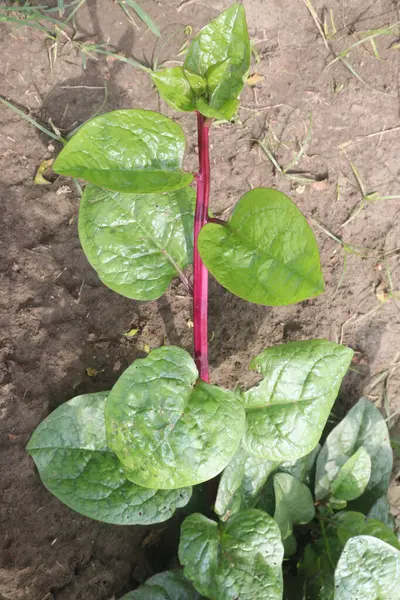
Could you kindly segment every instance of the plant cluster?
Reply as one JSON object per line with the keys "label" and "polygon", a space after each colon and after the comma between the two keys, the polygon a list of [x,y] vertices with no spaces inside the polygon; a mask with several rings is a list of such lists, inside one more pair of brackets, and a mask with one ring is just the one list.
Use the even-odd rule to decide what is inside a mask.
{"label": "plant cluster", "polygon": [[[204,514],[192,513],[183,520],[178,557],[184,568],[158,574],[123,599],[218,600],[278,600],[291,595],[282,575],[292,568],[298,578],[294,598],[400,600],[400,547],[386,496],[393,464],[387,426],[375,406],[363,398],[330,433],[321,449],[319,443],[353,353],[350,348],[325,340],[298,341],[267,348],[251,361],[250,367],[260,373],[260,382],[250,389],[228,390],[209,383],[207,316],[208,270],[227,290],[248,301],[273,306],[292,304],[320,294],[324,287],[315,235],[293,201],[274,189],[258,188],[243,194],[227,223],[209,217],[210,166],[208,137],[213,119],[231,120],[239,107],[239,96],[249,72],[251,51],[243,6],[237,2],[198,32],[189,48],[183,66],[156,70],[151,76],[163,99],[177,110],[198,113],[199,171],[195,176],[181,168],[186,140],[180,127],[166,116],[148,110],[119,110],[104,114],[84,124],[65,146],[54,163],[55,172],[88,181],[79,206],[79,235],[85,254],[103,282],[121,295],[144,301],[161,297],[175,276],[193,294],[194,360],[184,348],[160,346],[128,367],[110,391],[79,396],[60,406],[37,427],[27,447],[46,487],[66,505],[88,517],[115,524],[149,524],[165,521],[198,494],[199,485],[219,476],[217,496],[204,505]],[[193,282],[184,272],[193,263]]]}

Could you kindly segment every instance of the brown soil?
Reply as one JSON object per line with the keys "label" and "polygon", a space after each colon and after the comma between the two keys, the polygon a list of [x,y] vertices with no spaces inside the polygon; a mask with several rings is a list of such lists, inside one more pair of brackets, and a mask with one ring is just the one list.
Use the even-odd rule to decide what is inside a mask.
{"label": "brown soil", "polygon": [[[380,405],[382,398],[382,384],[370,389],[371,376],[391,365],[400,349],[400,314],[395,300],[388,297],[390,272],[394,291],[400,289],[399,254],[395,251],[400,239],[400,200],[371,202],[351,223],[342,226],[361,198],[350,164],[355,163],[368,191],[388,195],[400,194],[399,50],[392,46],[394,35],[377,39],[381,60],[377,60],[368,44],[350,53],[349,61],[367,83],[360,82],[340,63],[325,68],[332,58],[302,0],[245,0],[250,31],[261,60],[252,71],[264,77],[255,87],[244,90],[238,124],[215,126],[212,135],[212,207],[215,215],[225,217],[239,197],[252,186],[274,186],[289,194],[312,221],[321,250],[327,292],[320,298],[290,307],[269,309],[243,302],[211,281],[210,292],[211,378],[214,383],[232,387],[239,381],[249,384],[254,376],[248,370],[249,360],[266,346],[290,340],[323,337],[350,345],[357,351],[354,369],[347,377],[341,395],[345,410],[365,392]],[[79,393],[108,389],[133,359],[144,355],[145,343],[154,348],[166,342],[191,349],[191,304],[177,283],[161,300],[142,304],[120,297],[103,286],[85,259],[77,236],[78,199],[70,181],[60,178],[49,186],[34,186],[31,181],[41,161],[56,155],[58,145],[0,104],[1,280],[0,336],[1,428],[1,510],[0,595],[9,600],[109,600],[131,589],[154,569],[166,566],[171,558],[166,551],[155,565],[154,553],[146,551],[160,527],[148,537],[150,528],[118,527],[97,523],[72,512],[45,490],[24,448],[34,428],[55,407]],[[70,129],[100,110],[137,107],[174,113],[160,102],[146,74],[118,61],[89,60],[85,71],[73,46],[60,43],[54,69],[49,69],[48,44],[40,32],[3,26],[0,32],[0,92],[49,127],[50,120],[62,130]],[[129,55],[149,59],[154,47],[153,34],[134,28],[111,0],[88,0],[76,19],[83,39],[106,40]],[[183,27],[189,23],[196,30],[230,2],[226,0],[183,2],[176,0],[140,0],[143,7],[157,20],[168,40],[160,55],[171,58],[184,40]],[[374,2],[330,0],[338,32],[333,44],[337,52],[354,42],[353,33],[400,21],[400,3],[396,0]],[[255,141],[269,134],[281,164],[288,164],[305,135],[310,113],[313,121],[312,140],[295,168],[317,174],[322,181],[306,185],[278,174]],[[343,248],[319,229],[316,221],[352,245],[374,248],[375,259],[350,253],[343,283],[335,293],[342,274]],[[195,120],[192,115],[174,115],[186,131],[188,142],[187,168],[196,168]],[[391,412],[399,408],[400,369],[388,381],[387,390]],[[139,326],[139,335],[128,341],[120,333]],[[393,481],[392,500],[400,505],[398,489]],[[89,366],[99,371],[94,379],[85,374]],[[313,1],[321,16],[324,2]],[[102,107],[105,83],[109,93]],[[377,310],[379,298],[388,300]]]}

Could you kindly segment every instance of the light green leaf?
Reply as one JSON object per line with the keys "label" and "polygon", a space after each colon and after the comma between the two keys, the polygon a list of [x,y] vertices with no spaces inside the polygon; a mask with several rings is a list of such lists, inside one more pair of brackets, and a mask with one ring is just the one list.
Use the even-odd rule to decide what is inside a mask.
{"label": "light green leaf", "polygon": [[400,550],[400,545],[394,532],[385,524],[375,519],[370,519],[361,513],[353,511],[343,511],[335,515],[331,520],[337,528],[336,531],[338,538],[343,545],[351,538],[360,535],[366,535],[373,536],[387,543]]}
{"label": "light green leaf", "polygon": [[211,600],[255,600],[281,600],[283,591],[282,573],[283,548],[278,526],[270,516],[258,509],[249,509],[234,516],[224,525],[219,528],[217,524],[200,514],[192,514],[182,524],[179,548],[179,559],[185,568],[184,573],[201,593]]}
{"label": "light green leaf", "polygon": [[196,96],[201,96],[206,93],[207,83],[205,79],[201,76],[197,74],[192,72],[188,69],[184,69],[184,73],[193,91]]}
{"label": "light green leaf", "polygon": [[272,306],[281,306],[295,303],[320,294],[325,289],[320,265],[318,248],[314,234],[303,215],[292,201],[282,193],[272,189],[258,188],[246,193],[237,204],[228,222],[224,225],[213,223],[206,224],[200,231],[198,245],[203,262],[220,284],[236,295],[251,302]]}
{"label": "light green leaf", "polygon": [[400,552],[384,542],[374,537],[365,535],[351,538],[347,543],[339,560],[335,573],[335,600],[400,600]]}
{"label": "light green leaf", "polygon": [[195,94],[185,73],[183,67],[171,67],[152,72],[151,76],[153,81],[156,86],[161,97],[171,106],[178,111],[191,112],[195,110]]}
{"label": "light green leaf", "polygon": [[285,473],[276,473],[273,478],[276,508],[275,509],[274,519],[280,529],[283,541],[292,534],[294,524],[299,525],[309,523],[315,516],[314,500],[310,491],[307,486],[289,474]]}
{"label": "light green leaf", "polygon": [[252,361],[251,367],[257,369],[264,377],[260,384],[251,389],[244,394],[247,413],[245,438],[242,443],[247,452],[276,461],[295,460],[311,452],[317,445],[340,387],[341,382],[350,364],[353,354],[352,349],[324,340],[309,340],[278,345],[267,349]]}
{"label": "light green leaf", "polygon": [[371,475],[371,460],[367,451],[361,446],[346,462],[340,469],[331,484],[331,492],[336,499],[348,501],[354,500],[360,496],[365,490]]}
{"label": "light green leaf", "polygon": [[150,193],[174,190],[189,186],[194,176],[181,170],[185,144],[185,139],[182,129],[171,119],[153,111],[141,110],[116,110],[94,118],[83,125],[62,150],[53,165],[53,170],[57,173],[83,179],[105,188],[121,192],[138,193]]}
{"label": "light green leaf", "polygon": [[182,568],[177,570],[167,571],[159,573],[153,576],[137,589],[124,596],[121,600],[202,600],[203,598],[196,590],[190,582],[184,577]]}
{"label": "light green leaf", "polygon": [[89,261],[105,285],[122,295],[139,300],[150,300],[160,297],[167,289],[172,279],[180,274],[187,265],[192,262],[195,191],[189,188],[163,194],[150,194],[140,195],[109,191],[90,184],[85,188],[81,201],[79,216],[79,236],[84,251]]}
{"label": "light green leaf", "polygon": [[[208,102],[211,108],[218,110],[229,101],[237,99],[244,86],[250,66],[250,45],[244,8],[242,4],[235,3],[203,28],[194,38],[189,48],[184,64],[185,68],[206,78],[208,85]],[[222,63],[223,67],[218,69],[217,73],[212,71]]]}
{"label": "light green leaf", "polygon": [[199,112],[203,115],[209,118],[214,118],[220,120],[225,120],[230,121],[236,114],[237,110],[239,106],[239,100],[232,100],[227,102],[222,106],[218,109],[212,108],[202,97],[196,98],[196,107]]}
{"label": "light green leaf", "polygon": [[185,487],[189,481],[197,484],[212,478],[223,470],[237,450],[244,430],[245,414],[241,400],[234,393],[199,380],[195,363],[188,353],[181,348],[165,346],[152,351],[145,359],[136,360],[121,376],[111,391],[106,403],[105,415],[108,441],[110,446],[130,472],[129,478],[139,485],[159,489],[171,489]]}
{"label": "light green leaf", "polygon": [[226,521],[232,515],[244,509],[254,507],[257,502],[259,494],[263,486],[266,482],[271,472],[276,469],[279,463],[269,461],[264,458],[259,458],[247,453],[241,446],[232,459],[223,472],[219,483],[217,496],[214,509],[216,513],[220,517],[222,521]]}
{"label": "light green leaf", "polygon": [[379,411],[367,398],[363,398],[353,407],[342,421],[330,433],[317,459],[316,480],[316,486],[315,491],[317,499],[325,498],[330,492],[332,482],[341,468],[356,451],[362,447],[368,452],[371,460],[371,475],[364,494],[357,502],[357,506],[368,511],[376,500],[387,492],[393,463],[393,459],[387,426]]}
{"label": "light green leaf", "polygon": [[127,525],[138,524],[144,525],[165,521],[172,516],[176,508],[187,505],[191,495],[191,488],[170,491],[146,489],[127,480],[120,462],[107,445],[104,418],[104,408],[108,392],[79,396],[61,405],[44,420],[34,432],[27,446],[27,450],[34,460],[42,480],[47,489],[65,504],[74,510],[90,518],[110,523]]}

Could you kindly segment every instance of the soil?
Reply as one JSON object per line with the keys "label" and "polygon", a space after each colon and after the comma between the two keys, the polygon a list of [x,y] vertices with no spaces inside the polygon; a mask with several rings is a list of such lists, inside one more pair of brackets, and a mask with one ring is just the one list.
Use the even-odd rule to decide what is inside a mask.
{"label": "soil", "polygon": [[[400,290],[400,199],[373,201],[345,225],[362,198],[350,163],[355,164],[367,191],[383,196],[400,195],[399,52],[393,34],[376,39],[380,60],[374,56],[371,44],[357,47],[347,58],[364,83],[339,62],[327,67],[332,57],[302,0],[245,0],[250,32],[259,56],[251,72],[260,76],[257,84],[244,90],[238,123],[213,126],[212,138],[212,210],[217,217],[226,218],[238,198],[251,187],[274,186],[289,194],[310,220],[320,247],[327,292],[320,297],[291,307],[269,309],[244,302],[221,288],[214,280],[210,285],[211,382],[233,388],[239,380],[248,386],[255,378],[248,368],[250,360],[266,346],[291,340],[321,337],[346,343],[357,351],[354,366],[343,384],[338,411],[346,410],[364,394],[393,414],[400,406],[400,370],[393,370],[384,391],[382,383],[374,386],[374,376],[400,360],[400,314],[395,292]],[[153,348],[169,342],[191,350],[191,301],[177,282],[160,300],[143,304],[122,298],[102,285],[84,257],[77,235],[78,196],[70,180],[59,178],[46,187],[32,184],[39,163],[58,154],[58,144],[0,104],[1,288],[0,326],[1,506],[0,596],[8,600],[111,600],[130,590],[151,573],[169,565],[174,553],[172,545],[152,551],[163,528],[119,527],[98,523],[73,513],[45,490],[24,448],[34,428],[58,405],[80,393],[108,389],[132,361],[145,355],[145,344]],[[177,119],[188,136],[187,168],[195,169],[197,153],[194,116],[175,113],[159,100],[147,75],[118,60],[88,59],[85,71],[75,46],[61,38],[55,64],[49,65],[50,42],[39,31],[3,25],[0,30],[0,93],[51,129],[51,122],[65,134],[98,111],[135,107],[158,110]],[[106,41],[119,51],[142,60],[151,60],[156,38],[141,24],[138,31],[112,0],[88,0],[76,15],[79,40]],[[160,25],[166,42],[155,49],[161,60],[172,59],[185,40],[184,27],[189,24],[196,30],[231,2],[225,1],[140,0],[141,5]],[[337,53],[355,42],[354,33],[400,21],[399,0],[363,1],[313,1],[320,18],[332,7],[337,32],[331,44]],[[317,180],[305,183],[279,173],[256,141],[268,137],[280,165],[287,165],[298,152],[312,116],[312,135],[294,170],[311,173]],[[391,495],[394,511],[400,512],[399,480],[394,477]],[[342,247],[328,232],[361,250],[344,254]],[[139,334],[129,340],[120,334],[136,326]],[[87,368],[96,369],[96,377],[88,377]],[[393,418],[393,436],[400,435]],[[344,256],[348,265],[343,277]]]}

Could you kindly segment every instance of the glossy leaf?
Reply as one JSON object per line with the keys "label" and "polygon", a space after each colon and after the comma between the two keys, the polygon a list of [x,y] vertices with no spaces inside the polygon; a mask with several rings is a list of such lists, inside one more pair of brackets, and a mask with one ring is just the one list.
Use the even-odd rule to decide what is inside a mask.
{"label": "glossy leaf", "polygon": [[194,361],[184,349],[165,346],[152,351],[147,358],[136,360],[121,376],[111,391],[107,400],[105,413],[108,441],[110,446],[130,472],[131,481],[146,487],[160,489],[171,489],[185,487],[190,480],[194,485],[209,480],[223,470],[237,450],[244,430],[245,413],[240,399],[234,393],[200,381]]}
{"label": "glossy leaf", "polygon": [[232,515],[242,510],[253,507],[256,505],[260,491],[267,480],[270,473],[276,469],[279,463],[269,461],[264,458],[259,458],[247,453],[241,446],[223,472],[219,483],[217,496],[214,509],[217,515],[225,522]]}
{"label": "glossy leaf", "polygon": [[387,492],[393,463],[393,459],[387,426],[382,416],[376,407],[368,399],[363,398],[354,406],[340,423],[330,433],[317,459],[316,480],[316,487],[315,491],[317,499],[324,498],[330,493],[332,482],[337,475],[340,469],[357,450],[362,447],[367,451],[371,460],[371,475],[364,494],[357,502],[363,505],[363,509],[369,510],[374,502],[381,496]]}
{"label": "glossy leaf", "polygon": [[311,340],[284,344],[268,348],[252,361],[251,366],[263,375],[262,382],[244,394],[247,412],[245,437],[242,443],[246,451],[273,461],[296,460],[312,451],[318,443],[330,412],[339,390],[341,382],[350,364],[353,354],[352,349],[324,340]]}
{"label": "glossy leaf", "polygon": [[222,105],[218,110],[210,106],[202,97],[196,99],[196,107],[199,112],[205,116],[209,118],[214,118],[220,120],[231,120],[235,115],[238,109],[239,105],[239,100],[231,100]]}
{"label": "glossy leaf", "polygon": [[40,424],[33,434],[27,446],[27,450],[35,461],[41,478],[48,490],[73,510],[91,518],[109,523],[126,525],[139,524],[144,525],[165,521],[172,516],[176,508],[186,505],[191,497],[191,488],[170,491],[145,489],[127,480],[119,460],[107,445],[104,418],[104,410],[107,392],[79,396],[61,405]]}
{"label": "glossy leaf", "polygon": [[203,597],[199,594],[190,582],[185,578],[181,569],[178,569],[159,573],[153,576],[137,589],[124,596],[121,600],[202,600]]}
{"label": "glossy leaf", "polygon": [[258,188],[246,193],[237,204],[230,218],[226,224],[207,223],[202,229],[199,235],[199,250],[203,262],[220,284],[236,295],[251,302],[272,306],[281,306],[295,303],[319,295],[324,289],[317,244],[314,234],[303,215],[292,201],[282,193],[272,189]]}
{"label": "glossy leaf", "polygon": [[385,524],[375,519],[368,518],[361,513],[353,511],[344,511],[335,515],[332,520],[336,528],[337,537],[344,546],[350,538],[360,535],[366,535],[373,536],[387,543],[400,550],[400,545],[394,532]]}
{"label": "glossy leaf", "polygon": [[184,69],[184,74],[190,85],[193,91],[196,96],[201,96],[206,93],[207,85],[205,78],[197,74],[192,72],[188,69]]}
{"label": "glossy leaf", "polygon": [[102,187],[116,191],[132,193],[150,193],[174,190],[189,186],[194,176],[181,170],[185,144],[185,139],[182,129],[171,119],[153,111],[141,110],[116,110],[96,117],[84,124],[61,151],[53,165],[53,170],[57,173],[83,179]]}
{"label": "glossy leaf", "polygon": [[152,79],[160,95],[170,106],[179,111],[190,112],[195,110],[195,94],[185,73],[183,67],[171,67],[156,71],[151,74]]}
{"label": "glossy leaf", "polygon": [[346,462],[340,469],[337,474],[331,485],[331,492],[336,499],[348,501],[354,500],[360,496],[364,491],[370,478],[371,472],[371,460],[367,451],[361,446]]}
{"label": "glossy leaf", "polygon": [[351,538],[347,543],[340,557],[335,573],[335,600],[400,600],[400,551],[374,537],[364,535]]}
{"label": "glossy leaf", "polygon": [[221,526],[200,514],[193,514],[183,522],[179,547],[179,560],[185,566],[184,575],[192,581],[198,591],[211,600],[252,600],[256,599],[271,600],[281,600],[283,591],[282,571],[283,548],[278,526],[270,516],[258,509],[250,509],[233,516],[226,524]]}
{"label": "glossy leaf", "polygon": [[122,295],[139,300],[150,300],[160,297],[167,289],[172,279],[178,275],[192,261],[193,247],[193,231],[195,191],[190,188],[162,194],[151,194],[139,195],[114,192],[89,184],[85,189],[81,201],[79,216],[79,236],[85,254],[105,285]]}
{"label": "glossy leaf", "polygon": [[[195,37],[190,46],[185,60],[184,67],[192,72],[206,78],[208,86],[208,102],[211,108],[218,110],[229,101],[237,99],[244,86],[250,66],[250,44],[244,8],[241,4],[235,3],[203,28]],[[214,72],[217,67],[218,72]]]}
{"label": "glossy leaf", "polygon": [[289,474],[285,473],[276,473],[273,478],[276,505],[274,519],[280,529],[283,541],[292,534],[294,524],[298,525],[309,523],[315,516],[314,500],[308,487],[297,479]]}

